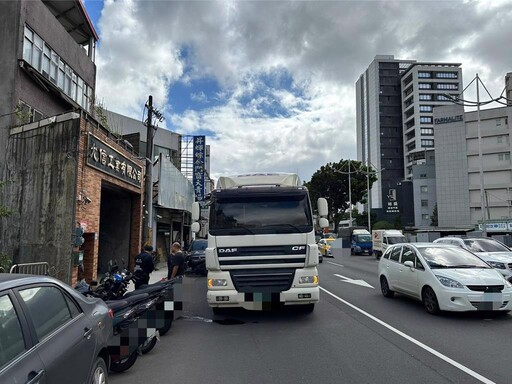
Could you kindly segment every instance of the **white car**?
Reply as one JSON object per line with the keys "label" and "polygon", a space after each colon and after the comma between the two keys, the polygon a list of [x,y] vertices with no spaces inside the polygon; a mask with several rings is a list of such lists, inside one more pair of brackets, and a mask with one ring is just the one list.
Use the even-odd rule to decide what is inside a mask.
{"label": "white car", "polygon": [[479,310],[509,312],[512,308],[512,284],[505,279],[498,271],[470,252],[459,247],[448,245],[429,243],[407,243],[394,245],[387,249],[379,261],[378,272],[382,294],[386,297],[393,297],[395,292],[407,295],[422,301],[427,312],[431,314],[437,314],[440,310],[447,311],[475,311]]}
{"label": "white car", "polygon": [[433,241],[436,243],[456,245],[462,248],[466,249],[475,254],[495,268],[510,282],[512,282],[512,251],[501,243],[491,238],[471,238],[449,237],[444,237]]}

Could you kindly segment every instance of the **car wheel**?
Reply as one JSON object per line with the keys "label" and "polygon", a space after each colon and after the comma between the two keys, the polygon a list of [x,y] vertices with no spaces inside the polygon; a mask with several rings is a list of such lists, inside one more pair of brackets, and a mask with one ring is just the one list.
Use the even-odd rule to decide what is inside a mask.
{"label": "car wheel", "polygon": [[173,321],[172,319],[166,319],[165,321],[165,325],[161,328],[158,329],[160,336],[162,336],[166,334],[170,329],[172,325]]}
{"label": "car wheel", "polygon": [[98,357],[95,363],[92,371],[91,384],[107,384],[108,382],[108,373],[106,364],[102,357]]}
{"label": "car wheel", "polygon": [[117,373],[125,371],[132,367],[136,361],[138,357],[138,352],[134,351],[131,355],[125,358],[115,362],[112,362],[110,368],[113,372],[117,372]]}
{"label": "car wheel", "polygon": [[225,313],[225,308],[217,307],[212,307],[213,314],[216,315],[221,315]]}
{"label": "car wheel", "polygon": [[422,295],[422,299],[424,306],[425,310],[430,314],[434,315],[439,313],[440,311],[438,301],[436,296],[435,293],[432,288],[427,286],[423,290]]}
{"label": "car wheel", "polygon": [[155,334],[154,336],[147,339],[141,347],[141,353],[144,354],[145,354],[151,351],[155,346],[157,342],[157,338]]}
{"label": "car wheel", "polygon": [[390,289],[389,286],[388,282],[385,276],[381,276],[380,279],[381,291],[384,297],[388,298],[392,298],[393,297],[395,292]]}

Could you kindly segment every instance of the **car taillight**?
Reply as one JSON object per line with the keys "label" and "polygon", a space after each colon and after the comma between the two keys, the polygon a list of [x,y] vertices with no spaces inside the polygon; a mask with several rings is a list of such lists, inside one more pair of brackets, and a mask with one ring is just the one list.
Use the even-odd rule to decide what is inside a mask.
{"label": "car taillight", "polygon": [[112,320],[114,317],[114,313],[112,309],[109,309],[109,315]]}

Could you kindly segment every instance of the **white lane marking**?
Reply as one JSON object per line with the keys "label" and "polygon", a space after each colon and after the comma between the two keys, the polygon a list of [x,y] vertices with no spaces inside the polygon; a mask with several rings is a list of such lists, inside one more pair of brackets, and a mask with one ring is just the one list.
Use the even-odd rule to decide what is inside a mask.
{"label": "white lane marking", "polygon": [[343,265],[336,263],[328,261],[325,262],[327,263],[335,265],[342,267],[345,267]]}
{"label": "white lane marking", "polygon": [[336,276],[342,279],[341,281],[357,285],[370,288],[375,289],[374,287],[365,281],[363,280],[357,280],[346,277],[338,274],[334,274],[334,276]]}
{"label": "white lane marking", "polygon": [[371,319],[395,333],[416,345],[437,357],[452,365],[483,383],[490,384],[496,384],[496,383],[465,366],[452,359],[421,342],[404,333],[365,311],[361,309],[321,287],[318,287],[323,291],[328,294],[350,307]]}

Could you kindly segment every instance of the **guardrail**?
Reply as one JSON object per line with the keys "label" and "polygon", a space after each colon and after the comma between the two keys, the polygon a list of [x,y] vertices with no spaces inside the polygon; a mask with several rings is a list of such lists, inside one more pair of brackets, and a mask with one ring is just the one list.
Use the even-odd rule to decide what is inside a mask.
{"label": "guardrail", "polygon": [[9,273],[29,274],[38,275],[49,275],[49,263],[45,262],[35,262],[37,263],[32,263],[16,264],[11,267]]}

